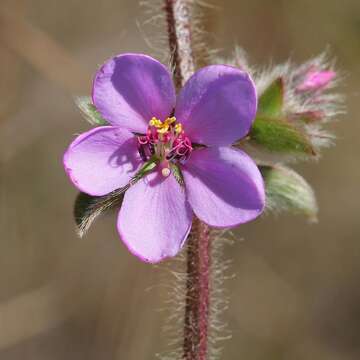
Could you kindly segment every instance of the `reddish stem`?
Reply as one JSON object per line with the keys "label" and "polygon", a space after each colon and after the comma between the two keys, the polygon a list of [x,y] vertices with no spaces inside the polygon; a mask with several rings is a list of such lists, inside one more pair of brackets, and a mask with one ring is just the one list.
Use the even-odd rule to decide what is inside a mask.
{"label": "reddish stem", "polygon": [[198,278],[199,306],[199,350],[198,354],[199,360],[206,360],[208,347],[208,330],[209,310],[210,292],[209,283],[211,259],[210,258],[210,245],[209,241],[210,237],[210,228],[199,220],[194,221],[198,222],[197,227],[198,242],[199,246],[198,257],[199,268],[198,272],[199,280]]}
{"label": "reddish stem", "polygon": [[170,48],[171,59],[173,70],[173,76],[175,85],[177,89],[181,88],[183,81],[180,66],[180,62],[178,50],[177,39],[177,35],[175,25],[174,2],[173,0],[165,0],[165,9],[167,25],[169,46]]}
{"label": "reddish stem", "polygon": [[[196,218],[193,223],[192,231],[189,237],[187,247],[187,267],[186,300],[184,325],[183,360],[206,360],[208,353],[208,333],[209,311],[209,298],[210,292],[209,281],[211,260],[210,257],[210,230],[208,226]],[[171,53],[172,64],[175,84],[178,89],[186,82],[193,73],[195,68],[191,43],[191,26],[190,5],[188,0],[164,0],[168,31],[169,45]]]}
{"label": "reddish stem", "polygon": [[189,0],[164,0],[165,5],[164,9],[166,13],[166,17],[168,28],[168,37],[172,63],[172,67],[174,72],[174,77],[175,85],[179,88],[184,85],[184,84],[194,72],[195,68],[193,56],[193,52],[191,46],[191,17]]}
{"label": "reddish stem", "polygon": [[207,360],[208,332],[209,304],[209,293],[210,295],[209,280],[210,260],[209,227],[196,218],[193,223],[193,230],[188,240],[187,251],[187,272],[186,295],[185,320],[184,329],[184,360]]}

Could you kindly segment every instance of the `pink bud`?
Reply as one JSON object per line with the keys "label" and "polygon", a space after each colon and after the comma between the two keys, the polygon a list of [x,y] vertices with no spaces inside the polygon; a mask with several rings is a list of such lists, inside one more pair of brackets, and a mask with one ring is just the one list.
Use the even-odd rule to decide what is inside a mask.
{"label": "pink bud", "polygon": [[320,71],[310,70],[305,76],[304,80],[297,86],[296,90],[300,92],[316,90],[320,89],[326,86],[333,80],[336,75],[337,74],[333,71]]}

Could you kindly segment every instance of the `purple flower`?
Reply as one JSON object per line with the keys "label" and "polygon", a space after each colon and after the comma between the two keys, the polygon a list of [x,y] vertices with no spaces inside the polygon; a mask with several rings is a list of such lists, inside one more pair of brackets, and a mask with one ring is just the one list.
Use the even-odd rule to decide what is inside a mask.
{"label": "purple flower", "polygon": [[[245,153],[230,146],[235,141],[247,135],[256,113],[257,100],[254,84],[247,74],[231,66],[217,65],[205,67],[194,74],[177,96],[168,70],[160,63],[149,56],[137,54],[125,54],[114,57],[104,64],[96,74],[93,85],[93,102],[99,112],[111,125],[97,127],[77,137],[69,147],[64,156],[64,166],[70,178],[77,188],[90,195],[100,196],[129,184],[142,166],[151,159],[156,159],[156,168],[127,190],[118,217],[118,230],[121,238],[132,253],[147,262],[156,263],[165,258],[175,256],[181,249],[190,231],[193,213],[204,222],[211,226],[220,228],[233,227],[256,218],[263,210],[265,198],[263,181],[257,166]],[[183,185],[174,174],[173,168],[180,169]]]}

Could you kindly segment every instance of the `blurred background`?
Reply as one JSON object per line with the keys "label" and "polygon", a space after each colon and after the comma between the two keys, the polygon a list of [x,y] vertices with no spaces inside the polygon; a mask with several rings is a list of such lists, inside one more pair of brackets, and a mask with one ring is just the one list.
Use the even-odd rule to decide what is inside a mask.
{"label": "blurred background", "polygon": [[[92,77],[99,64],[112,55],[123,52],[144,52],[153,54],[146,39],[159,34],[145,33],[139,24],[145,19],[142,9],[135,0],[1,0],[0,9],[0,351],[0,360],[153,359],[166,346],[166,339],[160,331],[165,315],[158,311],[167,295],[158,285],[162,270],[142,263],[129,254],[117,237],[114,214],[97,221],[86,238],[80,239],[75,235],[72,209],[76,191],[65,176],[61,161],[62,153],[74,135],[88,128],[73,102],[72,95],[90,93]],[[329,44],[339,66],[347,75],[343,88],[347,98],[348,114],[332,126],[338,137],[337,146],[325,151],[319,163],[299,164],[295,167],[315,188],[320,206],[319,223],[310,225],[304,218],[290,216],[266,217],[238,229],[236,243],[226,249],[226,256],[233,259],[233,271],[237,276],[226,283],[230,297],[230,308],[224,315],[234,336],[224,344],[223,360],[276,360],[354,360],[360,358],[360,203],[359,135],[360,131],[360,2],[356,0],[211,0],[219,8],[206,10],[206,26],[210,34],[210,46],[229,56],[235,43],[247,49],[253,62],[259,64],[284,61],[290,56],[298,63],[318,54]]]}

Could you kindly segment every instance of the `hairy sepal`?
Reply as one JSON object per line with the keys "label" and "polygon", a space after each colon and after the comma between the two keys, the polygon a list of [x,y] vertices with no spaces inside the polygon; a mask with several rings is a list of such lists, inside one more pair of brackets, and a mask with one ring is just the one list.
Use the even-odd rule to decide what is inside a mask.
{"label": "hairy sepal", "polygon": [[265,90],[262,94],[259,99],[258,109],[258,113],[260,116],[273,117],[277,117],[282,114],[284,99],[284,83],[283,78],[279,77],[272,82]]}
{"label": "hairy sepal", "polygon": [[152,157],[149,161],[144,164],[127,185],[103,196],[92,196],[82,192],[79,193],[75,201],[74,208],[74,216],[77,227],[78,236],[82,237],[86,234],[90,227],[97,217],[114,208],[120,208],[122,203],[125,192],[138,181],[152,171],[156,167],[157,159]]}
{"label": "hairy sepal", "polygon": [[120,189],[112,192],[106,195],[102,196],[92,196],[82,192],[80,192],[76,198],[74,206],[74,216],[77,228],[77,232],[80,237],[83,237],[87,232],[92,224],[98,216],[111,209],[121,206],[124,194]]}
{"label": "hairy sepal", "polygon": [[104,119],[102,117],[92,102],[91,97],[87,96],[80,96],[75,98],[75,102],[82,114],[85,119],[86,120],[92,125],[96,126],[107,125],[107,121]]}
{"label": "hairy sepal", "polygon": [[267,150],[271,152],[283,153],[291,155],[309,155],[307,156],[316,155],[310,140],[306,133],[300,128],[286,119],[281,117],[273,117],[258,115],[250,132],[250,141],[265,148]]}
{"label": "hairy sepal", "polygon": [[308,217],[310,221],[316,221],[317,219],[318,208],[316,198],[313,190],[303,177],[290,168],[282,166],[273,166],[261,165],[259,168],[264,179],[266,191],[266,206],[267,211],[271,211],[276,213],[285,212],[289,212],[295,214],[302,214]]}
{"label": "hairy sepal", "polygon": [[265,89],[259,99],[258,110],[257,115],[249,135],[250,142],[263,147],[268,151],[277,153],[297,155],[297,154],[310,156],[315,154],[310,140],[304,130],[288,119],[284,113],[284,81],[282,77],[276,77]]}

